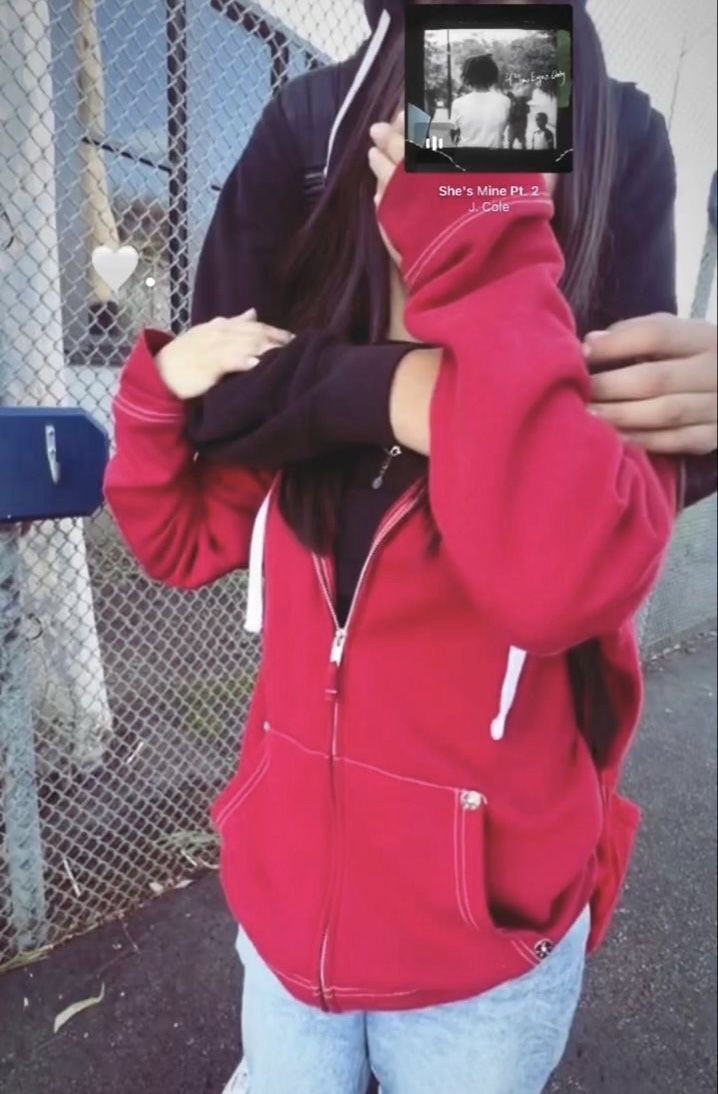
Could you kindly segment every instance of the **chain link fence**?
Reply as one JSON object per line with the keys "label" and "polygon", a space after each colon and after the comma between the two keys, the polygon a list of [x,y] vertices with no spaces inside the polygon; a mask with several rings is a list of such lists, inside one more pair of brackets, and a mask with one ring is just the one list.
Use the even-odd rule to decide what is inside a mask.
{"label": "chain link fence", "polygon": [[[120,366],[136,330],[145,324],[178,330],[186,323],[194,264],[221,185],[239,155],[266,101],[287,80],[315,65],[349,56],[367,31],[358,0],[268,0],[263,6],[231,0],[5,0],[0,18],[0,402],[9,405],[81,405],[106,425]],[[89,521],[39,524],[24,538],[0,529],[0,782],[5,790],[0,818],[0,966],[122,912],[216,861],[215,841],[207,822],[207,805],[234,767],[238,733],[257,664],[258,646],[242,629],[245,585],[239,574],[192,594],[166,589],[144,579],[120,542],[106,512]],[[711,500],[682,519],[664,581],[641,623],[647,649],[710,621],[714,613],[715,513]],[[89,256],[99,246],[133,246],[140,258],[129,282],[115,296],[93,271]],[[678,222],[688,247],[681,270],[683,298],[692,299],[705,235],[705,216],[697,227],[690,193]],[[679,156],[680,174],[706,194],[715,159],[715,138],[705,135]],[[609,51],[621,69],[628,14],[615,0],[596,0],[594,8]],[[660,100],[668,78],[678,82],[684,55],[667,44],[654,68],[645,56],[641,83]],[[664,8],[665,36],[673,32],[675,15],[668,1],[651,5],[652,33],[660,22],[655,9]],[[695,3],[696,31],[715,18],[708,0]],[[704,92],[715,83],[712,69],[703,69]],[[680,93],[658,107],[679,110]],[[685,44],[686,14],[681,14],[680,41]]]}

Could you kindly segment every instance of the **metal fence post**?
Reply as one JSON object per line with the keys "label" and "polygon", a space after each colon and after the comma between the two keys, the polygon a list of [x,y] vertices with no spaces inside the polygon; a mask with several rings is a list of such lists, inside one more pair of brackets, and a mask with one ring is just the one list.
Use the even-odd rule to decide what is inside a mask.
{"label": "metal fence post", "polygon": [[179,335],[189,322],[190,280],[188,239],[189,229],[188,187],[189,183],[188,96],[187,0],[165,0],[166,35],[168,160],[170,172],[168,191],[169,252],[170,256],[170,321],[172,333]]}
{"label": "metal fence post", "polygon": [[3,806],[7,867],[10,886],[11,921],[19,953],[43,945],[47,938],[47,920],[44,883],[43,854],[40,829],[27,643],[22,630],[22,606],[20,577],[19,526],[0,525],[0,769],[3,773]]}
{"label": "metal fence post", "polygon": [[716,201],[717,177],[714,171],[710,187],[708,206],[708,221],[697,281],[691,309],[691,317],[704,319],[707,315],[715,276],[717,252],[716,217]]}

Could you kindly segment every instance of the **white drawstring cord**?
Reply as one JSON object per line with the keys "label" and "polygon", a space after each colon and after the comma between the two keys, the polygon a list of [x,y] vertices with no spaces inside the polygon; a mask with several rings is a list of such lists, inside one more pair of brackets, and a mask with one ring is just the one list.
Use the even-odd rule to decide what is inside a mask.
{"label": "white drawstring cord", "polygon": [[383,10],[378,21],[372,37],[358,69],[336,116],[329,136],[324,174],[326,180],[335,141],[340,126],[374,62],[388,31],[391,22],[391,18],[387,11]]}
{"label": "white drawstring cord", "polygon": [[512,646],[509,651],[506,671],[502,685],[499,711],[491,724],[491,736],[493,740],[498,741],[504,737],[506,722],[514,701],[522,671],[527,657],[526,651]]}
{"label": "white drawstring cord", "polygon": [[264,601],[263,578],[264,543],[265,539],[267,517],[272,490],[270,489],[263,501],[256,515],[251,535],[248,572],[247,601],[244,628],[247,632],[255,634],[262,633]]}

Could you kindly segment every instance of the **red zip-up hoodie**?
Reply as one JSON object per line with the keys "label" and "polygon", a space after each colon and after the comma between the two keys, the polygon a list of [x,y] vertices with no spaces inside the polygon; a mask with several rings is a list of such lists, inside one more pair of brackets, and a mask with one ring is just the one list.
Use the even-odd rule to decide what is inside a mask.
{"label": "red zip-up hoodie", "polygon": [[[244,732],[240,769],[212,805],[211,816],[221,840],[221,878],[230,908],[270,967],[294,997],[329,1010],[411,1008],[466,998],[525,972],[544,959],[590,899],[593,949],[606,933],[639,819],[637,808],[615,793],[620,767],[639,716],[642,684],[631,619],[657,577],[676,511],[676,474],[671,461],[651,458],[586,411],[590,384],[568,306],[557,287],[563,261],[549,222],[554,210],[540,176],[482,176],[482,183],[507,188],[503,212],[490,212],[482,199],[438,197],[443,175],[408,175],[398,169],[379,208],[381,223],[400,255],[408,296],[406,326],[416,338],[445,347],[430,414],[429,494],[442,539],[437,553],[427,552],[427,527],[414,486],[387,512],[373,541],[344,627],[335,622],[333,559],[311,554],[284,523],[271,493],[264,536],[264,627],[261,665]],[[117,450],[107,473],[106,494],[124,537],[150,576],[179,587],[197,587],[247,563],[253,523],[271,476],[197,461],[183,436],[184,408],[161,384],[145,337],[127,363],[115,403]],[[599,769],[576,725],[564,651],[591,637],[600,637],[605,679],[617,713],[618,730]]]}

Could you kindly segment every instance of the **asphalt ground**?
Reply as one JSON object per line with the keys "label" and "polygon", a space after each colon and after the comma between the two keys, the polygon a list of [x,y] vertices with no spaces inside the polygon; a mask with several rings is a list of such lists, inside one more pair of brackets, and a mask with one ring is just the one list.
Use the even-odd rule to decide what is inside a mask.
{"label": "asphalt ground", "polygon": [[[627,767],[623,789],[643,806],[644,818],[627,886],[608,941],[590,962],[584,995],[567,1054],[551,1088],[551,1094],[716,1094],[716,638],[711,634],[648,666],[647,701],[641,732]],[[209,873],[187,887],[151,901],[131,914],[57,947],[46,959],[0,975],[0,1092],[10,1094],[218,1094],[240,1057],[241,969],[233,951],[234,931],[214,873]],[[53,1034],[54,1016],[71,1002],[97,995],[104,983],[104,998]]]}

